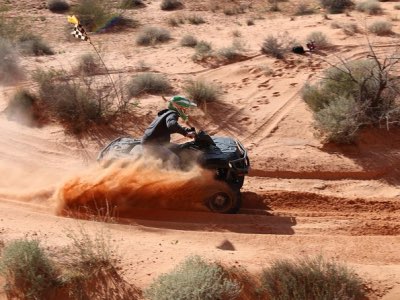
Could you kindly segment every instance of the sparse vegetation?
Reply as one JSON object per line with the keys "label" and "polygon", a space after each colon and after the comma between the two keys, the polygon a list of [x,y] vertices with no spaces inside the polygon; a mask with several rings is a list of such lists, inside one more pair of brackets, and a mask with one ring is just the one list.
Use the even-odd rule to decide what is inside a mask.
{"label": "sparse vegetation", "polygon": [[181,1],[177,0],[162,0],[161,4],[160,6],[162,10],[168,10],[166,11],[179,9],[183,6]]}
{"label": "sparse vegetation", "polygon": [[69,10],[70,6],[65,0],[50,0],[47,2],[47,6],[50,11],[56,13],[63,13]]}
{"label": "sparse vegetation", "polygon": [[354,5],[352,1],[350,0],[320,0],[321,6],[328,10],[329,13],[333,13],[333,14],[337,13],[341,13],[343,12]]}
{"label": "sparse vegetation", "polygon": [[172,88],[168,80],[163,76],[159,74],[151,73],[145,73],[134,76],[128,84],[128,92],[131,97],[135,97],[145,93],[154,94],[162,94],[167,92],[171,90]]}
{"label": "sparse vegetation", "polygon": [[4,248],[0,263],[0,270],[6,280],[6,291],[10,298],[19,299],[43,299],[43,295],[44,291],[55,283],[55,271],[52,263],[37,240],[30,240],[23,239],[13,241]]}
{"label": "sparse vegetation", "polygon": [[189,47],[195,47],[197,45],[198,41],[193,35],[188,35],[190,34],[183,36],[180,43],[181,43],[182,46]]}
{"label": "sparse vegetation", "polygon": [[315,12],[313,8],[309,6],[310,5],[304,2],[302,2],[298,4],[296,8],[295,15],[299,16],[303,15],[307,15],[314,14],[314,12]]}
{"label": "sparse vegetation", "polygon": [[97,58],[91,54],[83,54],[79,59],[79,63],[77,69],[78,72],[83,74],[86,75],[93,75],[100,71],[102,68],[100,64],[99,59]]}
{"label": "sparse vegetation", "polygon": [[4,111],[6,115],[9,120],[15,120],[21,123],[29,126],[36,125],[40,119],[40,115],[38,107],[38,100],[27,90],[22,89],[18,90],[10,100],[5,110]]}
{"label": "sparse vegetation", "polygon": [[43,41],[41,37],[38,36],[31,33],[26,33],[19,37],[19,46],[23,54],[30,55],[40,56],[43,55],[53,55],[54,53],[52,49]]}
{"label": "sparse vegetation", "polygon": [[359,11],[368,13],[370,15],[375,15],[380,14],[382,13],[382,9],[379,2],[375,0],[365,0],[367,1],[358,2],[356,5],[356,9]]}
{"label": "sparse vegetation", "polygon": [[119,116],[130,112],[130,108],[129,103],[120,90],[116,90],[117,87],[108,83],[102,83],[90,77],[85,76],[75,77],[77,76],[70,77],[64,71],[49,71],[35,70],[33,77],[34,81],[38,84],[39,88],[38,96],[40,105],[49,117],[61,123],[69,133],[78,134],[89,131],[94,125],[109,124]]}
{"label": "sparse vegetation", "polygon": [[271,35],[267,36],[267,37],[264,41],[261,48],[262,53],[266,54],[271,55],[281,60],[284,56],[297,42],[293,39],[286,33],[275,36]]}
{"label": "sparse vegetation", "polygon": [[392,30],[392,26],[391,22],[387,21],[375,21],[369,26],[368,27],[369,31],[375,34],[380,36],[389,35],[393,33]]}
{"label": "sparse vegetation", "polygon": [[208,263],[198,256],[194,256],[188,258],[169,273],[161,275],[154,281],[146,292],[146,296],[151,300],[184,299],[202,299],[206,300],[229,299],[237,299],[241,289],[239,283],[234,280],[229,279],[228,274],[222,267],[215,263]]}
{"label": "sparse vegetation", "polygon": [[78,18],[80,22],[85,28],[85,29],[89,31],[93,31],[98,29],[104,26],[113,16],[111,10],[109,6],[109,2],[105,0],[80,0],[77,5],[73,6],[73,12]]}
{"label": "sparse vegetation", "polygon": [[205,23],[205,21],[203,17],[195,14],[191,15],[189,15],[186,19],[188,20],[190,24],[197,25]]}
{"label": "sparse vegetation", "polygon": [[120,6],[124,9],[132,9],[144,7],[145,5],[143,1],[144,0],[122,0]]}
{"label": "sparse vegetation", "polygon": [[317,126],[325,136],[327,141],[339,143],[346,143],[353,142],[356,138],[359,130],[367,125],[378,126],[382,120],[386,120],[387,124],[398,124],[397,117],[392,115],[398,111],[398,105],[395,101],[396,97],[396,90],[397,82],[394,76],[389,73],[394,64],[398,64],[398,59],[388,58],[381,62],[372,51],[372,60],[360,60],[333,67],[326,71],[323,79],[315,85],[306,85],[303,90],[303,98],[313,111]]}
{"label": "sparse vegetation", "polygon": [[207,42],[202,40],[203,41],[199,41],[195,47],[195,53],[192,58],[195,62],[196,61],[202,60],[212,55],[212,47],[211,43]]}
{"label": "sparse vegetation", "polygon": [[306,39],[308,41],[314,41],[317,48],[322,49],[327,48],[331,45],[330,44],[327,37],[324,33],[318,31],[314,31],[309,34]]}
{"label": "sparse vegetation", "polygon": [[169,41],[171,38],[169,31],[163,28],[153,27],[146,27],[140,32],[139,33],[136,39],[136,43],[137,45],[146,46],[153,45],[159,43],[163,43]]}
{"label": "sparse vegetation", "polygon": [[184,90],[188,97],[197,103],[198,105],[203,106],[210,102],[216,101],[219,97],[220,93],[218,87],[212,83],[207,82],[203,80],[189,80],[184,87]]}
{"label": "sparse vegetation", "polygon": [[364,299],[364,294],[361,281],[354,272],[350,270],[345,266],[335,262],[330,262],[319,257],[313,259],[309,258],[296,261],[276,261],[268,268],[264,269],[261,278],[262,290],[265,292],[267,299],[298,300],[308,299],[312,300],[327,299]]}
{"label": "sparse vegetation", "polygon": [[19,60],[14,48],[10,42],[6,39],[0,38],[0,82],[6,84],[12,83],[17,81],[23,77],[23,73],[21,68],[19,64]]}

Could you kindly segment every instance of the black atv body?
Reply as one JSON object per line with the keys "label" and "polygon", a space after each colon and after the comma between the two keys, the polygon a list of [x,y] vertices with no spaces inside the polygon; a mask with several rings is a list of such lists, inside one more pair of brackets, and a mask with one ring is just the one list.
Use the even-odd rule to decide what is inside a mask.
{"label": "black atv body", "polygon": [[[247,152],[243,145],[238,140],[228,137],[209,136],[205,131],[201,131],[196,134],[194,141],[176,145],[170,148],[180,159],[181,168],[185,170],[185,166],[192,165],[194,158],[199,165],[206,169],[214,170],[216,179],[226,182],[230,188],[230,194],[222,191],[212,195],[209,199],[205,199],[205,203],[211,211],[222,213],[235,213],[241,208],[241,199],[240,190],[243,185],[245,176],[249,173],[250,163]],[[112,142],[99,153],[98,160],[121,158],[130,157],[133,149],[141,144],[141,140],[130,137],[120,137]]]}

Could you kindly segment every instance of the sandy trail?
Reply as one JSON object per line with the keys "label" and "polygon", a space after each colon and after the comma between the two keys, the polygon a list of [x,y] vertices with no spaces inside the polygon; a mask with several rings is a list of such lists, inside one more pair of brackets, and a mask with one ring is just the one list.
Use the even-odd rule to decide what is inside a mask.
{"label": "sandy trail", "polygon": [[[319,254],[346,262],[372,284],[377,296],[382,296],[393,287],[391,299],[395,299],[400,285],[400,190],[398,182],[400,143],[398,132],[363,135],[356,146],[336,147],[323,145],[313,129],[311,113],[300,98],[301,89],[306,80],[317,80],[328,61],[341,54],[349,59],[366,57],[365,37],[358,35],[350,38],[330,26],[331,20],[321,20],[321,15],[300,17],[290,22],[286,16],[256,20],[256,26],[238,26],[227,16],[203,12],[208,23],[197,27],[187,24],[172,30],[175,40],[161,47],[132,48],[132,43],[137,33],[136,29],[125,33],[92,36],[96,43],[104,43],[104,58],[113,73],[131,76],[140,60],[150,63],[152,70],[167,74],[179,91],[187,79],[202,78],[219,85],[224,92],[221,102],[209,105],[207,114],[200,113],[193,118],[198,126],[213,134],[236,136],[248,147],[253,169],[243,188],[243,207],[237,215],[220,215],[211,213],[198,203],[210,181],[204,180],[201,189],[191,190],[187,187],[205,176],[198,169],[189,175],[156,173],[154,169],[111,168],[102,174],[93,163],[98,150],[110,139],[79,141],[64,135],[60,127],[30,128],[0,117],[0,238],[6,240],[24,237],[40,237],[48,247],[60,247],[67,244],[64,228],[77,228],[82,225],[95,232],[99,227],[107,229],[122,256],[124,278],[144,288],[158,275],[169,270],[190,254],[197,254],[233,265],[242,265],[256,272],[275,259]],[[63,34],[65,16],[52,14],[46,10],[35,10],[32,3],[20,12],[22,16],[46,17],[37,27],[58,51],[50,58],[24,58],[22,63],[28,72],[38,67],[57,67],[70,68],[76,58],[90,50],[86,44],[67,42]],[[298,39],[303,40],[308,33],[317,29],[327,33],[336,46],[335,50],[309,56],[290,56],[283,61],[259,54],[259,47],[266,35],[281,27],[297,34]],[[241,31],[243,37],[252,37],[247,41],[248,59],[211,69],[191,61],[192,49],[178,47],[179,37],[194,32],[201,39],[210,40],[216,48],[231,44],[233,28]],[[56,216],[56,207],[72,207],[75,200],[89,203],[95,194],[101,202],[106,196],[117,203],[126,205],[134,196],[141,198],[134,207],[124,208],[116,223],[101,223]],[[132,135],[139,136],[143,127],[155,111],[166,105],[158,97],[146,96],[144,108],[138,112],[138,126],[131,130]],[[144,23],[161,25],[166,16],[154,8],[159,4],[155,1],[144,9],[127,13],[138,18],[152,15]],[[391,53],[395,45],[391,37],[380,37],[373,40],[379,54]],[[333,21],[346,22],[360,20],[364,17],[355,12],[351,16],[339,15],[332,16]],[[1,109],[12,92],[12,87],[0,87]],[[238,16],[234,22],[245,21],[246,16]],[[390,11],[389,3],[384,3],[386,11]],[[49,31],[44,30],[49,23],[53,25]],[[114,188],[111,196],[104,191]],[[400,26],[394,22],[394,31]],[[375,18],[367,16],[368,22]]]}

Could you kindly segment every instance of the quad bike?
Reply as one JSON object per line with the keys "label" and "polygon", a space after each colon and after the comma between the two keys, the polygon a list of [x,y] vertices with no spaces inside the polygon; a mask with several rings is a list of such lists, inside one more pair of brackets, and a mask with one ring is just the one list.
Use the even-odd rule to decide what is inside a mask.
{"label": "quad bike", "polygon": [[[180,159],[180,167],[183,169],[192,162],[193,159],[204,168],[215,171],[215,179],[226,182],[230,188],[230,192],[221,191],[214,194],[205,200],[205,204],[211,211],[221,213],[234,213],[238,212],[241,206],[241,197],[240,190],[243,185],[245,176],[248,172],[250,167],[250,162],[245,148],[239,141],[230,137],[223,137],[211,136],[202,130],[196,133],[194,140],[186,143],[174,145],[170,150],[174,152]],[[120,137],[108,144],[98,155],[98,161],[125,157],[129,157],[137,151],[132,151],[136,147],[141,146],[141,140],[130,137]]]}

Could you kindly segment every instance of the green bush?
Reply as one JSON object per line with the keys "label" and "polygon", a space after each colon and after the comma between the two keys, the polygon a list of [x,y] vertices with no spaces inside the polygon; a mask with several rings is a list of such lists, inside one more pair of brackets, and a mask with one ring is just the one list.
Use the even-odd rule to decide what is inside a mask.
{"label": "green bush", "polygon": [[269,268],[264,269],[261,278],[262,289],[266,294],[267,299],[294,300],[302,300],[306,299],[310,300],[333,299],[364,299],[364,292],[362,287],[362,283],[355,273],[345,266],[338,263],[327,261],[319,257],[314,259],[305,259],[297,261],[286,261],[282,260],[274,262]]}
{"label": "green bush", "polygon": [[185,83],[184,90],[188,97],[194,101],[199,105],[205,105],[210,102],[218,100],[220,94],[219,92],[219,88],[215,85],[202,80],[192,80]]}
{"label": "green bush", "polygon": [[5,276],[6,282],[6,290],[9,294],[16,296],[17,299],[42,299],[43,292],[49,287],[55,283],[55,273],[53,265],[42,248],[40,246],[39,242],[35,240],[15,240],[4,248],[0,263],[0,271]]}
{"label": "green bush", "polygon": [[69,10],[70,6],[66,1],[62,0],[50,0],[47,2],[47,6],[50,11],[57,13],[61,13],[65,12]]}
{"label": "green bush", "polygon": [[320,0],[320,2],[323,8],[327,9],[329,13],[342,13],[344,10],[353,6],[353,2],[350,0]]}
{"label": "green bush", "polygon": [[160,94],[164,93],[169,92],[172,88],[169,82],[166,78],[159,74],[151,73],[145,73],[134,76],[128,84],[128,92],[131,97],[135,97],[145,93],[154,94]]}
{"label": "green bush", "polygon": [[359,2],[356,5],[356,9],[359,11],[368,13],[370,15],[374,15],[381,14],[382,12],[382,7],[381,9],[380,3],[375,0],[365,0],[367,1]]}
{"label": "green bush", "polygon": [[140,32],[136,39],[136,43],[137,45],[146,46],[153,45],[159,43],[163,43],[169,41],[171,38],[169,31],[163,28],[151,27],[146,27]]}
{"label": "green bush", "polygon": [[389,35],[393,33],[392,30],[392,26],[391,22],[387,21],[375,21],[368,27],[369,31],[379,36]]}
{"label": "green bush", "polygon": [[239,283],[228,278],[227,272],[220,266],[215,263],[207,263],[198,256],[194,256],[188,258],[169,273],[163,274],[156,279],[146,291],[146,296],[151,300],[165,300],[176,299],[187,300],[198,299],[207,300],[230,299],[237,299],[241,289]]}
{"label": "green bush", "polygon": [[0,38],[0,83],[8,84],[15,82],[23,77],[23,73],[21,68],[19,64],[19,60],[16,52],[14,48],[11,43],[7,40]]}
{"label": "green bush", "polygon": [[178,9],[182,7],[183,6],[181,1],[177,0],[162,0],[161,4],[160,6],[162,10],[168,10],[166,11]]}
{"label": "green bush", "polygon": [[53,55],[54,53],[52,49],[43,41],[41,37],[38,36],[31,33],[27,33],[20,36],[19,41],[19,46],[23,54],[30,55],[40,56],[43,55]]}
{"label": "green bush", "polygon": [[[378,124],[396,104],[395,103],[396,96],[395,89],[397,84],[392,75],[388,73],[390,69],[388,65],[385,69],[374,60],[358,60],[339,66],[328,69],[325,73],[322,80],[313,85],[306,84],[303,90],[303,98],[314,112],[318,127],[326,134],[329,140],[334,141],[342,140],[348,142],[352,141],[356,135],[358,129],[367,124]],[[337,127],[332,123],[337,122]]]}
{"label": "green bush", "polygon": [[354,141],[363,121],[364,113],[359,105],[355,101],[352,97],[347,97],[341,96],[330,102],[323,108],[315,113],[315,120],[318,128],[326,133],[325,139],[329,142],[340,143],[350,143]]}
{"label": "green bush", "polygon": [[182,46],[189,47],[195,47],[197,45],[198,41],[193,35],[186,35],[184,36],[183,36],[180,43]]}

